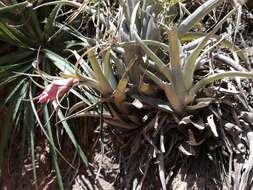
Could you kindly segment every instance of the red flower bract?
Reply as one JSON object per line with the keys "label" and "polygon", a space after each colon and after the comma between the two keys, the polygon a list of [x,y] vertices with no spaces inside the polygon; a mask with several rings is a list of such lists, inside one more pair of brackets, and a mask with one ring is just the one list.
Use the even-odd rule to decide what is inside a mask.
{"label": "red flower bract", "polygon": [[74,78],[69,78],[67,79],[57,80],[53,81],[50,85],[46,86],[45,90],[38,96],[38,103],[43,103],[51,101],[57,98],[59,98],[63,96],[77,81],[78,83],[78,79]]}

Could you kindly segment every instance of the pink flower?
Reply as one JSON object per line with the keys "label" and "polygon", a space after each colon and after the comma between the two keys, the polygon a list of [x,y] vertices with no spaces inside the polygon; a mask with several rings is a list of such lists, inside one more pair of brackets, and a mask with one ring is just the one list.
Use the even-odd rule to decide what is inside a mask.
{"label": "pink flower", "polygon": [[70,78],[66,79],[58,80],[53,81],[50,85],[46,86],[45,90],[37,97],[38,99],[38,103],[43,103],[51,101],[57,98],[59,98],[63,96],[77,81],[78,83],[78,79],[74,78]]}

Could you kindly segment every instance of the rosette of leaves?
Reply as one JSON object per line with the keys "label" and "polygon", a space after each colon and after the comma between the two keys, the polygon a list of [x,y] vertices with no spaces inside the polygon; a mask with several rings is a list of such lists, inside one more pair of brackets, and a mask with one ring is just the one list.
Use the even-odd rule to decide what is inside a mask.
{"label": "rosette of leaves", "polygon": [[[93,39],[86,37],[73,28],[80,26],[81,20],[77,19],[70,27],[67,18],[73,14],[76,14],[76,10],[83,5],[79,3],[71,5],[54,2],[52,5],[42,4],[42,1],[31,2],[25,1],[0,1],[0,43],[7,48],[5,51],[3,46],[3,52],[0,57],[0,90],[5,92],[5,98],[0,106],[0,110],[7,110],[5,117],[5,123],[1,124],[0,149],[0,165],[6,157],[4,153],[11,150],[10,142],[12,134],[16,131],[19,135],[21,140],[19,155],[21,165],[26,153],[30,152],[32,157],[35,186],[37,189],[36,160],[35,146],[37,142],[36,139],[36,131],[41,130],[47,139],[51,148],[50,150],[60,189],[63,189],[63,183],[57,159],[57,154],[63,157],[54,142],[54,131],[50,122],[50,116],[53,111],[48,106],[39,106],[40,111],[36,112],[37,106],[33,99],[52,78],[48,78],[49,74],[53,75],[60,70],[48,60],[55,62],[62,68],[61,64],[66,62],[62,56],[70,55],[63,50],[69,47],[87,46],[95,43]],[[66,132],[84,163],[87,165],[87,160],[67,122],[62,122]],[[40,76],[43,73],[46,79],[41,87],[41,81]],[[87,20],[90,20],[91,11],[88,11]],[[60,110],[56,113],[62,117],[64,116]],[[5,171],[1,170],[0,175]],[[73,5],[75,9],[72,9]]]}

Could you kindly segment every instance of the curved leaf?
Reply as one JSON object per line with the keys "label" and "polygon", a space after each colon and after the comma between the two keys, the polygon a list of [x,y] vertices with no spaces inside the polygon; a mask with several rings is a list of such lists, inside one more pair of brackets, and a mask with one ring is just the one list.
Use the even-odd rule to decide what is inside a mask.
{"label": "curved leaf", "polygon": [[222,3],[224,1],[222,0],[209,0],[207,1],[199,7],[191,14],[185,19],[183,21],[178,27],[178,35],[181,36],[188,32],[188,31],[206,15],[216,7]]}

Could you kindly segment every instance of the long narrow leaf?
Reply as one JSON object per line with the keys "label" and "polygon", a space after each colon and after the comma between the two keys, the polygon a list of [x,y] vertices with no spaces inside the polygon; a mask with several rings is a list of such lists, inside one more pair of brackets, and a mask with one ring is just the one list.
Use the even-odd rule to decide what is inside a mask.
{"label": "long narrow leaf", "polygon": [[108,95],[112,93],[112,89],[108,81],[104,75],[100,66],[96,57],[95,53],[93,49],[90,49],[88,52],[88,58],[91,64],[93,70],[96,77],[96,80],[99,81],[99,85],[102,90],[102,92],[104,95]]}
{"label": "long narrow leaf", "polygon": [[174,111],[180,113],[184,110],[183,109],[182,103],[178,97],[175,93],[175,91],[174,86],[168,83],[163,81],[153,73],[149,71],[142,68],[143,72],[152,80],[162,89],[163,89],[166,96],[170,104]]}
{"label": "long narrow leaf", "polygon": [[[58,183],[59,187],[60,190],[64,190],[63,182],[62,177],[59,166],[56,152],[55,147],[55,145],[54,144],[50,146],[51,154],[52,159],[53,163],[56,173]],[[44,112],[44,117],[47,122],[46,123],[46,127],[48,134],[49,138],[52,139],[52,143],[54,143],[53,141],[53,136],[51,128],[52,128],[49,119],[50,121],[49,116],[49,112],[47,106],[48,105],[46,105],[43,110]]]}
{"label": "long narrow leaf", "polygon": [[[32,167],[33,179],[33,183],[35,187],[36,190],[38,190],[38,182],[36,168],[36,164],[35,147],[35,132],[34,134],[35,121],[34,116],[32,114],[32,110],[31,106],[29,102],[27,102],[25,106],[24,115],[24,126],[28,129],[30,137],[29,140],[31,154],[32,162]],[[29,98],[29,94],[27,97]],[[30,115],[29,116],[29,117],[26,116]]]}
{"label": "long narrow leaf", "polygon": [[[237,53],[237,54],[242,60],[246,60],[246,58],[244,52],[237,46],[233,43],[226,39],[224,39],[220,42],[221,46],[222,46],[230,50],[232,50]],[[202,37],[204,38],[206,35],[206,33],[190,32],[188,33],[187,33],[180,37],[180,39],[182,42],[189,41],[196,39],[198,39]],[[221,38],[223,38],[217,35],[213,35],[212,38],[216,39],[218,42]],[[198,45],[197,43],[196,46]]]}
{"label": "long narrow leaf", "polygon": [[61,8],[61,5],[56,5],[53,9],[49,15],[49,16],[46,23],[44,27],[43,35],[44,39],[48,39],[54,30],[56,18]]}
{"label": "long narrow leaf", "polygon": [[33,178],[36,190],[38,190],[38,182],[36,168],[36,164],[35,149],[34,136],[34,132],[33,125],[30,131],[30,142],[31,140],[30,144],[32,161],[33,174]]}
{"label": "long narrow leaf", "polygon": [[29,56],[33,53],[32,51],[24,50],[19,50],[12,53],[9,53],[0,57],[0,66],[3,65],[12,63],[13,64],[17,62],[19,62],[23,59]]}
{"label": "long narrow leaf", "polygon": [[110,58],[111,52],[113,50],[109,49],[106,53],[103,60],[104,60],[103,63],[103,71],[106,79],[107,79],[111,86],[113,90],[115,89],[117,84],[115,83],[117,83],[112,69],[111,60]]}
{"label": "long narrow leaf", "polygon": [[187,90],[191,88],[192,87],[193,79],[193,75],[195,70],[196,64],[196,60],[198,59],[201,52],[202,51],[209,40],[218,30],[221,26],[227,19],[229,17],[233,14],[235,10],[234,9],[228,13],[213,29],[213,30],[206,35],[206,36],[201,42],[194,50],[190,55],[186,61],[183,72],[184,72],[184,80],[185,86]]}
{"label": "long narrow leaf", "polygon": [[37,16],[35,11],[32,10],[34,9],[30,6],[29,6],[27,11],[29,15],[29,20],[30,18],[29,22],[32,29],[36,35],[36,39],[37,37],[36,41],[40,41],[44,40],[42,38],[42,31],[40,25],[41,24]]}
{"label": "long narrow leaf", "polygon": [[145,52],[147,53],[148,57],[150,57],[155,63],[155,65],[158,71],[162,73],[167,79],[169,81],[171,81],[171,72],[168,67],[169,66],[166,66],[162,60],[149,48],[146,44],[144,44],[136,32],[134,32],[134,33],[136,40]]}
{"label": "long narrow leaf", "polygon": [[[181,66],[180,49],[181,49],[179,41],[177,34],[176,29],[173,27],[169,34],[170,50],[170,55],[171,71],[171,75],[172,79],[171,81],[173,86],[175,90],[175,92],[178,97],[179,102],[180,102],[182,107],[184,106],[184,99],[186,95],[186,89],[184,84],[182,71]],[[183,108],[180,108],[181,111]]]}
{"label": "long narrow leaf", "polygon": [[72,64],[62,57],[55,53],[49,50],[45,49],[46,50],[42,50],[46,53],[45,54],[48,58],[52,60],[56,67],[58,67],[63,73],[70,74],[75,74],[75,70],[73,64]]}
{"label": "long narrow leaf", "polygon": [[178,27],[178,35],[180,36],[186,33],[197,23],[206,15],[221,3],[224,1],[222,0],[209,0],[207,1],[199,7],[191,14],[185,19],[183,21]]}
{"label": "long narrow leaf", "polygon": [[71,51],[74,55],[77,61],[76,65],[80,65],[82,67],[84,74],[88,76],[88,77],[95,78],[95,74],[94,73],[90,67],[90,66],[83,58],[83,56],[81,56],[76,52],[78,51]]}
{"label": "long narrow leaf", "polygon": [[33,101],[32,90],[30,85],[29,96],[29,97],[31,105],[32,110],[34,115],[41,130],[43,134],[44,134],[48,141],[50,145],[50,146],[54,146],[54,150],[55,149],[57,153],[61,156],[62,159],[72,167],[73,167],[65,158],[61,153],[54,145],[54,142],[52,140],[48,135],[45,129],[37,112],[35,105]]}
{"label": "long narrow leaf", "polygon": [[[15,28],[7,26],[6,24],[0,22],[0,36],[8,42],[13,44],[15,45],[17,44],[22,47],[26,47],[26,43],[22,42],[21,39],[26,37],[22,34],[22,33],[16,30]],[[19,37],[16,36],[19,35]]]}
{"label": "long narrow leaf", "polygon": [[16,21],[20,19],[20,14],[24,13],[24,11],[26,11],[28,7],[32,6],[32,4],[27,1],[26,1],[12,5],[6,6],[0,8],[0,20],[3,21],[8,21],[12,20],[12,19]]}
{"label": "long narrow leaf", "polygon": [[[74,146],[81,159],[86,166],[88,166],[88,162],[87,158],[82,150],[80,146],[76,140],[74,135],[73,132],[72,132],[70,127],[66,121],[66,119],[61,110],[59,109],[58,108],[57,114],[59,118],[62,122],[61,122],[67,134]],[[56,110],[58,106],[56,101],[53,101],[53,105]]]}
{"label": "long narrow leaf", "polygon": [[207,77],[197,82],[190,90],[190,94],[192,98],[194,98],[199,90],[203,88],[207,85],[212,83],[217,80],[223,79],[229,77],[244,77],[249,78],[253,77],[253,72],[248,72],[230,71],[226,71],[228,72],[214,74]]}

